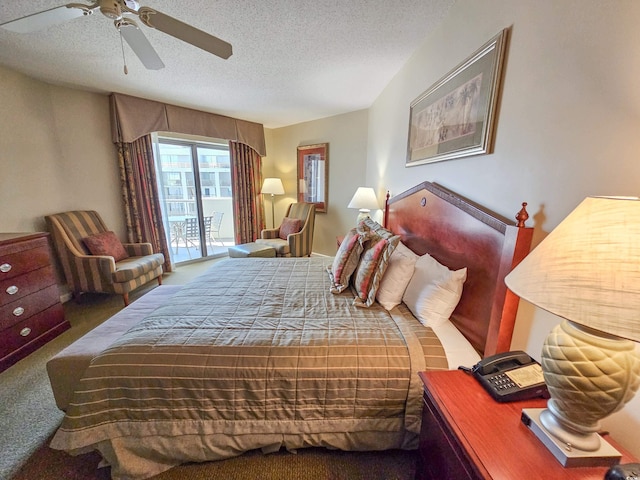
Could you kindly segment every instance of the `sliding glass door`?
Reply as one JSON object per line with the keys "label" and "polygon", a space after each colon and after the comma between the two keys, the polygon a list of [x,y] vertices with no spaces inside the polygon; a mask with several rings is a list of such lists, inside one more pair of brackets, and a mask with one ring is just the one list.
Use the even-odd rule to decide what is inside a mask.
{"label": "sliding glass door", "polygon": [[227,247],[234,244],[231,179],[229,151],[226,144],[191,142],[159,136],[156,146],[156,166],[165,226],[169,239],[172,261],[176,263],[192,260],[208,256],[216,256],[227,253]]}

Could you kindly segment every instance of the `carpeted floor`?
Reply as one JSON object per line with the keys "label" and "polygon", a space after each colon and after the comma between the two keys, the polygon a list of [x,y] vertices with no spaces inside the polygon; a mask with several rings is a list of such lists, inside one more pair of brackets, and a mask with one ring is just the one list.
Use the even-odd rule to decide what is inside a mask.
{"label": "carpeted floor", "polygon": [[[71,301],[64,304],[66,317],[73,327],[0,375],[0,480],[106,480],[110,478],[109,468],[97,468],[101,458],[95,452],[75,457],[49,448],[48,443],[64,416],[56,407],[49,385],[45,367],[49,358],[123,308],[121,297],[105,295],[84,295],[80,302]],[[364,452],[343,452],[312,448],[300,450],[295,454],[284,451],[267,455],[257,452],[250,452],[235,458],[223,461],[179,466],[155,477],[154,480],[254,479],[339,480],[345,479],[390,480],[414,479],[416,453],[404,451]],[[210,267],[213,262],[207,261],[179,267],[175,272],[165,276],[163,283],[177,285],[184,284]],[[131,294],[132,301],[154,288],[158,284],[153,283]]]}

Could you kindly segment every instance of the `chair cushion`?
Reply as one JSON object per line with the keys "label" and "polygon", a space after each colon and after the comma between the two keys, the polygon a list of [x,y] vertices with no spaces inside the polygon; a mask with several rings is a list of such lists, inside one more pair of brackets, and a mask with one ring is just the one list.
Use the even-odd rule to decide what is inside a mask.
{"label": "chair cushion", "polygon": [[272,239],[257,239],[255,243],[269,246],[275,249],[277,256],[288,256],[290,253],[290,247],[288,241],[277,238]]}
{"label": "chair cushion", "polygon": [[121,261],[116,263],[116,270],[112,275],[113,283],[121,283],[130,281],[156,269],[164,263],[164,256],[160,253],[139,257],[129,257]]}
{"label": "chair cushion", "polygon": [[279,238],[283,240],[287,240],[289,234],[294,234],[299,232],[302,228],[303,224],[302,220],[293,218],[285,217],[279,229]]}
{"label": "chair cushion", "polygon": [[101,255],[112,256],[115,262],[128,258],[128,254],[121,242],[113,231],[106,231],[83,238],[84,243],[92,255]]}

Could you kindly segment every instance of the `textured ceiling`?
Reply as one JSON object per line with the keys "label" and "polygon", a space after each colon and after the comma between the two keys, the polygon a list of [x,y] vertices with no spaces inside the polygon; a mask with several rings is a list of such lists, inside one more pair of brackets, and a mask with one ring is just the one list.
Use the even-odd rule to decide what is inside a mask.
{"label": "textured ceiling", "polygon": [[[163,70],[147,71],[126,44],[124,46],[128,75],[123,73],[123,59],[119,36],[111,20],[99,13],[79,18],[34,33],[20,34],[0,28],[0,64],[46,82],[100,92],[118,92],[258,122],[273,128],[368,108],[385,86],[446,14],[455,0],[140,0],[140,5],[153,8],[230,42],[233,46],[233,56],[224,60],[158,31],[144,26],[140,27],[166,66]],[[0,23],[62,5],[65,0],[0,0]]]}

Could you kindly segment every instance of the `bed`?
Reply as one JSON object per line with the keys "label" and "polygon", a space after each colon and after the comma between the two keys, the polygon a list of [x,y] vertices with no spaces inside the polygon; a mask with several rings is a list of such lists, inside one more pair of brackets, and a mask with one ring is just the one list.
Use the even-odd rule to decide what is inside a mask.
{"label": "bed", "polygon": [[[352,288],[335,293],[335,279],[325,271],[332,258],[225,259],[198,278],[174,292],[143,298],[103,324],[102,344],[94,348],[85,337],[50,361],[47,366],[58,405],[67,413],[50,446],[75,454],[98,449],[114,478],[148,478],[181,463],[224,459],[259,447],[265,452],[314,446],[351,450],[417,449],[422,402],[418,371],[469,365],[480,357],[509,349],[518,300],[504,287],[504,276],[528,253],[533,229],[515,225],[435,184],[426,182],[386,201],[385,225],[394,235],[384,240],[412,250],[417,258],[431,257],[456,272],[466,269],[463,293],[449,319],[431,327],[419,322],[405,302],[387,310],[376,301],[366,308],[355,305]],[[62,386],[58,380],[69,367],[84,374]],[[388,247],[388,264],[395,251]]]}

